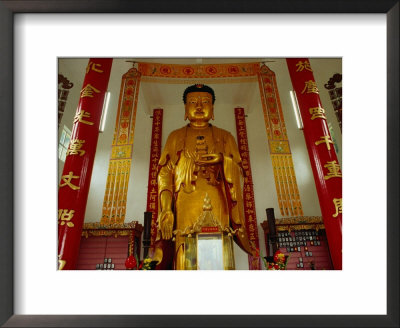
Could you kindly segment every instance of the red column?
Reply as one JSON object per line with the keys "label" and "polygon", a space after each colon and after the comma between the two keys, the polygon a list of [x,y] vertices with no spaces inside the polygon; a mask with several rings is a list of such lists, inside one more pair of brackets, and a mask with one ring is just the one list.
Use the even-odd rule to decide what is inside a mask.
{"label": "red column", "polygon": [[[259,243],[257,223],[254,194],[252,176],[248,144],[247,132],[244,109],[237,107],[235,109],[235,113],[237,137],[239,151],[242,161],[242,166],[244,171],[243,198],[246,227],[249,238],[250,241],[254,243],[255,247],[259,250]],[[249,255],[248,258],[250,270],[261,270],[260,259]]]}
{"label": "red column", "polygon": [[151,235],[151,242],[150,247],[152,248],[154,244],[156,238],[157,228],[156,224],[158,211],[158,187],[157,183],[158,165],[159,159],[160,161],[161,149],[162,123],[163,117],[163,109],[153,109],[153,116],[152,133],[150,151],[150,159],[149,172],[148,183],[147,206],[147,211],[152,212],[151,229],[150,231]]}
{"label": "red column", "polygon": [[105,94],[108,85],[112,63],[112,59],[98,58],[90,59],[86,69],[86,73],[73,125],[71,139],[59,187],[58,206],[58,258],[60,270],[71,270],[75,269],[77,260],[88,195],[99,132],[99,127]]}
{"label": "red column", "polygon": [[331,256],[333,264],[335,270],[342,270],[342,175],[341,171],[326,121],[325,110],[322,106],[310,63],[307,58],[292,58],[286,60],[294,90],[296,94],[304,127],[303,131],[309,155],[325,227]]}

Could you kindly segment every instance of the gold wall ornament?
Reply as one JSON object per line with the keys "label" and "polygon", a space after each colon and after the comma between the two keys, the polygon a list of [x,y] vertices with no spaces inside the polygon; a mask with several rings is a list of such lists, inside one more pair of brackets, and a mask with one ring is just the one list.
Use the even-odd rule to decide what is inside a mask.
{"label": "gold wall ornament", "polygon": [[[205,84],[217,84],[250,83],[257,82],[257,77],[255,74],[254,76],[242,77],[238,77],[216,78],[201,78],[201,81]],[[193,83],[193,79],[179,78],[180,79],[175,78],[161,77],[153,77],[145,76],[141,78],[141,83],[145,83],[168,84],[180,84],[180,85]]]}
{"label": "gold wall ornament", "polygon": [[105,190],[102,211],[102,216],[100,220],[101,224],[118,223],[124,223],[126,215],[126,207],[128,188],[132,158],[138,96],[140,81],[140,74],[135,68],[131,68],[128,72],[123,75],[121,83],[120,93],[117,114],[109,164],[106,187]]}
{"label": "gold wall ornament", "polygon": [[[275,184],[279,207],[281,215],[291,215],[295,216],[303,215],[302,204],[300,198],[300,194],[297,183],[291,151],[286,129],[283,113],[276,82],[275,73],[270,70],[266,65],[261,65],[258,77],[260,93],[269,148],[270,156],[272,164]],[[310,67],[308,61],[299,63],[298,69],[301,71]]]}
{"label": "gold wall ornament", "polygon": [[141,62],[138,66],[139,71],[141,72],[142,76],[175,79],[188,79],[188,84],[194,83],[192,79],[207,79],[234,78],[240,78],[254,76],[257,74],[259,67],[259,62],[243,63],[219,64],[195,64],[191,65],[173,64],[168,64]]}

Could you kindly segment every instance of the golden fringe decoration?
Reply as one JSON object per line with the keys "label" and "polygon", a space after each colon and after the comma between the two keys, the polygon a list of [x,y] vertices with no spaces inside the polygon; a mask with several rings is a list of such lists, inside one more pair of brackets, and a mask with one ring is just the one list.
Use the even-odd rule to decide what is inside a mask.
{"label": "golden fringe decoration", "polygon": [[173,64],[164,64],[156,63],[142,62],[137,65],[142,76],[147,76],[167,78],[184,78],[188,79],[199,78],[214,78],[229,77],[231,78],[247,76],[255,76],[259,70],[259,62],[241,63],[217,64],[195,64],[191,65]]}
{"label": "golden fringe decoration", "polygon": [[303,215],[302,205],[296,179],[292,157],[279,95],[276,82],[275,73],[270,70],[267,66],[262,65],[258,78],[262,106],[271,160],[272,162],[274,177],[279,206],[281,215]]}
{"label": "golden fringe decoration", "polygon": [[140,74],[135,68],[131,68],[128,72],[123,75],[121,85],[116,122],[111,150],[107,180],[103,203],[102,216],[100,220],[100,224],[123,224],[126,216],[126,204],[132,154],[132,150],[134,139],[134,133],[136,118],[138,95],[140,83]]}

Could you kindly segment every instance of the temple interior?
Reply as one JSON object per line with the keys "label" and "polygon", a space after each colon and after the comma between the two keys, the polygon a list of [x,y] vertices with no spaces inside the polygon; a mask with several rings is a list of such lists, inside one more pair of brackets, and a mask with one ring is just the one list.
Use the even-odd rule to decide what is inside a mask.
{"label": "temple interior", "polygon": [[[244,112],[251,180],[253,198],[243,199],[254,220],[248,233],[260,253],[260,258],[271,257],[278,250],[286,256],[290,255],[286,270],[325,270],[334,269],[331,256],[332,244],[328,239],[324,224],[323,205],[319,196],[302,125],[290,92],[294,90],[286,58],[113,58],[107,90],[109,102],[102,113],[102,120],[96,148],[83,222],[76,270],[94,270],[104,269],[125,270],[127,257],[135,253],[139,263],[152,251],[157,226],[153,219],[148,232],[153,237],[146,236],[146,212],[157,209],[149,207],[152,167],[151,163],[153,128],[155,110],[162,109],[162,132],[160,136],[161,152],[171,132],[187,124],[184,120],[185,109],[182,97],[184,90],[191,84],[205,84],[215,91],[214,118],[210,123],[231,133],[239,146],[235,108],[242,108]],[[74,127],[74,119],[81,96],[89,58],[59,58],[58,63],[58,180],[62,182],[65,161],[69,158],[67,153]],[[325,113],[326,123],[338,161],[337,165],[342,165],[342,58],[309,58],[320,100]],[[136,93],[132,97],[129,139],[126,144],[130,150],[119,157],[121,165],[113,171],[112,161],[119,158],[114,154],[116,130],[120,129],[124,90],[123,78],[132,68],[141,74],[136,80]],[[253,265],[247,253],[233,242],[234,270],[267,269],[263,264]],[[260,85],[268,76],[274,88],[275,110],[278,116],[274,125],[270,120],[271,109]],[[118,194],[109,190],[113,173],[123,175],[123,186]],[[208,262],[203,252],[198,261]],[[217,265],[210,264],[210,269],[222,269]],[[204,239],[198,238],[199,250]],[[117,183],[122,184],[120,177]]]}

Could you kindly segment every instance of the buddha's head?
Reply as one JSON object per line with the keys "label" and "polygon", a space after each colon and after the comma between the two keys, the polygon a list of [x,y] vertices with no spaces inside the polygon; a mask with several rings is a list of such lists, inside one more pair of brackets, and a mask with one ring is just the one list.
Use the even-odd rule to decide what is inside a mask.
{"label": "buddha's head", "polygon": [[201,84],[198,84],[187,87],[183,95],[183,100],[185,104],[185,120],[188,118],[192,126],[196,126],[201,127],[206,125],[210,119],[214,119],[213,110],[213,106],[215,99],[215,97],[213,89],[205,85]]}

